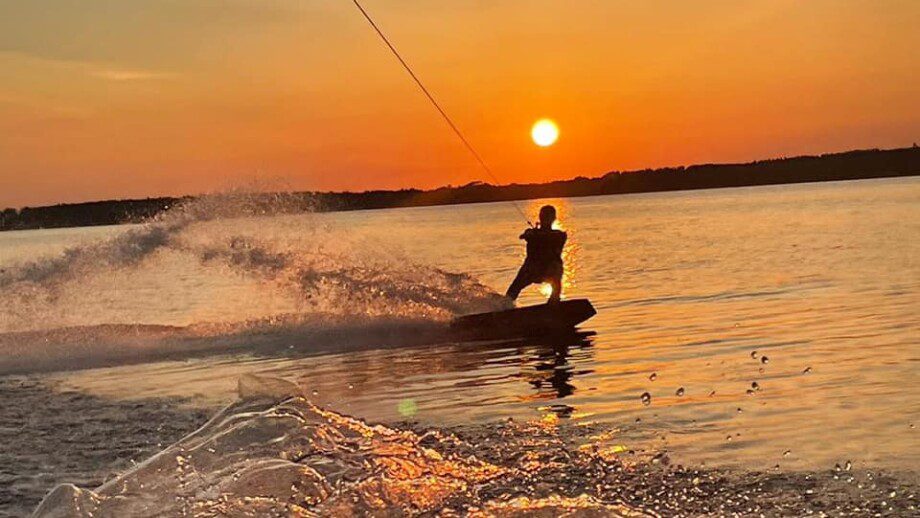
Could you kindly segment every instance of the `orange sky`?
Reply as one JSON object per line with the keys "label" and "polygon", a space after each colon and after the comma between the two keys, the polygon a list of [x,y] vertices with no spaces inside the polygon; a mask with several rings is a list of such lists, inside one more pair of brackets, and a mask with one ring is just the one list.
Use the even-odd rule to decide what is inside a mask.
{"label": "orange sky", "polygon": [[[98,0],[32,0],[0,4],[0,207],[127,197],[185,194],[252,186],[270,189],[347,189],[429,187],[487,179],[348,0],[143,0],[117,2]],[[886,1],[532,1],[477,0],[424,2],[363,0],[368,9],[503,182],[538,181],[665,165],[734,161],[861,148],[907,146],[920,139],[920,30],[920,1]],[[529,140],[530,125],[541,116],[556,119],[562,132],[557,145],[540,149]]]}

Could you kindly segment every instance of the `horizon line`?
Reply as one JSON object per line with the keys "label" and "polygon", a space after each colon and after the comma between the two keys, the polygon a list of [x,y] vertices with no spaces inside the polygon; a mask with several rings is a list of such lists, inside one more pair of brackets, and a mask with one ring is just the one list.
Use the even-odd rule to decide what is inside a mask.
{"label": "horizon line", "polygon": [[475,185],[484,185],[494,187],[548,185],[558,182],[565,182],[581,179],[599,179],[614,174],[633,174],[647,172],[670,170],[685,170],[701,167],[734,166],[744,166],[776,161],[806,158],[818,158],[833,155],[842,155],[852,153],[894,151],[919,148],[918,144],[915,142],[909,146],[886,148],[856,148],[848,150],[790,156],[777,156],[742,162],[708,162],[680,165],[665,166],[626,170],[610,170],[594,176],[577,175],[540,182],[492,184],[486,181],[476,180],[460,185],[447,184],[427,189],[415,187],[366,189],[361,191],[347,190],[318,190],[300,189],[278,190],[249,190],[232,188],[189,194],[167,195],[154,195],[143,197],[134,197],[95,199],[39,205],[29,205],[2,207],[0,211],[32,209],[95,204],[100,203],[140,201],[162,199],[172,199],[177,200],[229,194],[282,194],[340,195],[344,194],[357,195],[370,193],[416,191],[424,193],[447,189],[458,189]]}

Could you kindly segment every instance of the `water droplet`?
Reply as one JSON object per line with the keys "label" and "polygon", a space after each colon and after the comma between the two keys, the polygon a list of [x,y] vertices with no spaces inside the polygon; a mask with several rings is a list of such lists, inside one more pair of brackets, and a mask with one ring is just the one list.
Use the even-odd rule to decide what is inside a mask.
{"label": "water droplet", "polygon": [[791,450],[786,450],[783,452],[783,456],[785,457],[790,455],[791,454]]}
{"label": "water droplet", "polygon": [[354,389],[354,384],[350,383],[347,385],[348,389]]}
{"label": "water droplet", "polygon": [[313,391],[311,392],[313,396],[317,396],[318,394],[318,390],[314,389],[315,390],[311,390]]}
{"label": "water droplet", "polygon": [[655,381],[657,379],[657,375],[656,373],[652,373],[649,377],[648,379],[651,381]]}
{"label": "water droplet", "polygon": [[681,397],[685,394],[685,390],[683,387],[679,387],[681,388],[678,388],[675,394],[677,395],[675,396]]}
{"label": "water droplet", "polygon": [[729,435],[726,437],[726,441],[732,441],[732,437],[733,436]]}
{"label": "water droplet", "polygon": [[752,382],[751,387],[754,390],[759,391],[760,389],[760,388],[759,384],[755,381],[756,382]]}
{"label": "water droplet", "polygon": [[753,359],[756,359],[757,355],[757,351],[755,350],[750,353],[750,357]]}
{"label": "water droplet", "polygon": [[642,404],[646,406],[650,405],[651,401],[651,394],[648,392],[644,392],[640,397]]}
{"label": "water droplet", "polygon": [[909,423],[909,428],[912,429],[916,428],[915,427],[915,426],[912,422],[910,425]]}
{"label": "water droplet", "polygon": [[753,396],[755,393],[755,391],[751,389],[747,389],[746,394],[749,396]]}
{"label": "water droplet", "polygon": [[760,368],[759,369],[759,373],[763,374],[765,371],[766,370],[762,367]]}
{"label": "water droplet", "polygon": [[641,422],[641,418],[637,417],[635,420],[636,424],[637,423]]}
{"label": "water droplet", "polygon": [[852,467],[852,464],[850,460],[848,460],[845,462],[844,469],[846,471],[850,471]]}
{"label": "water droplet", "polygon": [[807,374],[811,372],[812,368],[809,366],[802,371],[803,374]]}
{"label": "water droplet", "polygon": [[769,359],[767,356],[763,356],[761,359],[761,363],[765,364],[769,363]]}
{"label": "water droplet", "polygon": [[713,397],[716,393],[716,391],[714,390],[709,393],[709,397]]}
{"label": "water droplet", "polygon": [[739,414],[743,412],[742,408],[740,407],[738,407],[736,411],[738,412],[736,413],[740,413]]}

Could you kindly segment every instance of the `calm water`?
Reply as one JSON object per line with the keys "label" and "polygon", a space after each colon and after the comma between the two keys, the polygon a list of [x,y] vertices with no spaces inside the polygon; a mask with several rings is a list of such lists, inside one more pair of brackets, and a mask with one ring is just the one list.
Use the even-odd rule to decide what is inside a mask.
{"label": "calm water", "polygon": [[[920,419],[920,397],[916,388],[920,349],[920,180],[904,179],[554,200],[568,233],[566,296],[590,298],[600,313],[582,328],[596,334],[564,342],[420,343],[394,319],[377,349],[374,331],[340,327],[327,334],[290,333],[284,354],[247,353],[245,347],[228,354],[51,374],[74,388],[117,398],[188,394],[203,405],[232,400],[238,374],[261,373],[297,380],[318,401],[340,411],[378,421],[410,419],[432,424],[480,423],[509,418],[558,420],[566,425],[601,422],[610,427],[609,442],[633,448],[665,448],[682,461],[748,467],[823,468],[847,461],[914,471],[920,463],[916,424]],[[434,268],[467,274],[494,291],[503,292],[522,259],[521,220],[510,203],[182,223],[164,236],[98,244],[139,229],[124,227],[0,233],[0,289],[10,303],[0,310],[0,338],[32,340],[46,330],[69,325],[96,331],[100,324],[152,324],[182,326],[215,323],[261,322],[258,333],[277,315],[350,314],[443,320],[456,308],[443,302],[446,281]],[[339,353],[310,354],[351,339],[358,333],[362,347]],[[534,287],[521,298],[524,305],[542,300]],[[287,285],[314,286],[309,297]],[[80,246],[81,253],[60,256],[67,246]],[[524,203],[532,214],[545,200]],[[210,330],[207,339],[221,343],[221,333]],[[245,340],[234,326],[231,343]]]}

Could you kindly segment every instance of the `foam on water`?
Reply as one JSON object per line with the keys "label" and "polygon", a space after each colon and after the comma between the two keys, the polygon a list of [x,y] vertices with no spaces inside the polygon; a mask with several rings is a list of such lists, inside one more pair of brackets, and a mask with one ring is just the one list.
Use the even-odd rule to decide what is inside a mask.
{"label": "foam on water", "polygon": [[[211,196],[175,208],[165,215],[106,239],[70,247],[58,254],[13,264],[0,270],[0,348],[6,357],[0,371],[46,368],[44,359],[58,365],[67,359],[66,351],[75,352],[76,364],[110,363],[120,357],[174,354],[184,349],[195,350],[242,347],[245,340],[255,344],[296,343],[300,348],[312,335],[370,338],[370,331],[393,341],[394,336],[417,337],[419,329],[445,322],[457,314],[500,307],[502,298],[466,274],[456,274],[412,262],[383,243],[363,241],[340,228],[325,226],[307,216],[292,218],[282,232],[262,226],[258,216],[267,211],[265,204],[247,204],[243,195]],[[139,277],[157,288],[154,292],[134,288]],[[283,212],[283,202],[272,210]]]}

